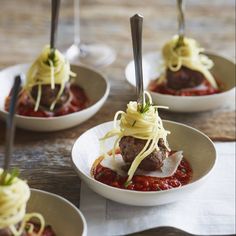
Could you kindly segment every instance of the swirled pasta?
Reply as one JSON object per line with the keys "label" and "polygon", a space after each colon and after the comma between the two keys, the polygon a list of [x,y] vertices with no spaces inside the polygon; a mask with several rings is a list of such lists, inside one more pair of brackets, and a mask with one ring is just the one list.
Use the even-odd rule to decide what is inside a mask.
{"label": "swirled pasta", "polygon": [[[203,74],[204,76],[214,88],[218,87],[216,82],[209,70],[213,67],[214,64],[212,60],[211,60],[206,56],[201,53],[205,50],[202,48],[200,48],[195,40],[190,38],[184,38],[183,44],[179,45],[178,46],[178,42],[179,36],[174,36],[170,41],[165,44],[162,50],[162,53],[164,61],[164,67],[169,69],[172,71],[177,71],[183,66],[187,67],[188,68],[199,72]],[[161,78],[160,82],[164,80],[166,75],[162,75]]]}
{"label": "swirled pasta", "polygon": [[[30,196],[30,191],[29,187],[26,182],[16,177],[15,177],[12,183],[8,185],[0,185],[0,229],[9,228],[13,236],[18,236],[22,235],[29,220],[33,218],[37,218],[40,222],[40,229],[38,233],[35,233],[35,236],[40,236],[44,229],[45,224],[44,219],[42,215],[38,213],[32,213],[26,214],[26,206]],[[29,228],[30,232],[33,232],[33,227],[30,223]],[[4,172],[0,168],[0,176]],[[9,179],[10,175],[8,174],[6,178]]]}
{"label": "swirled pasta", "polygon": [[[167,136],[170,132],[165,130],[161,119],[158,114],[158,106],[153,106],[151,96],[147,93],[144,94],[148,97],[147,103],[144,98],[144,110],[140,109],[140,105],[136,102],[132,102],[132,101],[128,103],[126,112],[119,111],[115,114],[114,121],[114,125],[113,129],[106,134],[101,140],[103,142],[108,138],[116,136],[117,137],[115,141],[113,146],[112,153],[113,159],[115,159],[115,151],[118,144],[122,137],[127,136],[131,136],[135,138],[140,139],[147,140],[146,144],[141,151],[135,158],[128,172],[128,177],[127,181],[129,182],[132,178],[136,170],[141,162],[150,154],[155,150],[159,150],[158,143],[159,139],[163,138],[165,146],[168,148]],[[103,148],[103,143],[101,145]]]}
{"label": "swirled pasta", "polygon": [[60,52],[56,48],[53,52],[47,44],[44,48],[38,57],[28,70],[27,74],[26,83],[24,88],[30,92],[33,86],[38,85],[38,92],[34,110],[36,111],[38,110],[42,94],[42,85],[51,85],[51,89],[55,89],[55,84],[61,85],[58,93],[56,99],[52,103],[49,110],[53,110],[58,100],[64,91],[65,85],[69,80],[71,76],[75,76],[74,72],[71,72],[69,63]]}

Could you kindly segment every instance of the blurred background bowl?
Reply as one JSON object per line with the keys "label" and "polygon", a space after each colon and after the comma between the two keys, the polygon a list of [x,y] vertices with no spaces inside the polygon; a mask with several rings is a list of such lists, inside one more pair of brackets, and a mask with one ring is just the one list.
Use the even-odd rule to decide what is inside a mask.
{"label": "blurred background bowl", "polygon": [[[157,79],[159,76],[162,62],[162,58],[159,52],[149,53],[143,56],[143,69],[144,89],[150,92],[154,103],[158,105],[169,106],[170,111],[177,112],[196,112],[212,110],[218,108],[222,106],[227,105],[228,102],[233,100],[235,96],[235,63],[232,61],[216,54],[206,53],[207,56],[214,62],[214,66],[211,71],[216,77],[219,82],[223,84],[224,88],[225,88],[223,92],[217,94],[202,96],[178,96],[168,95],[150,91],[148,90],[148,86],[151,81]],[[127,80],[131,85],[135,87],[135,79],[134,64],[132,60],[126,67],[125,71],[125,75]]]}
{"label": "blurred background bowl", "polygon": [[42,214],[45,220],[46,225],[51,225],[53,230],[55,231],[56,235],[60,236],[67,236],[65,235],[74,236],[87,236],[87,224],[83,215],[74,205],[67,200],[55,194],[54,194],[40,190],[35,189],[31,189],[31,195],[27,205],[27,211],[28,213],[32,212],[36,212]]}
{"label": "blurred background bowl", "polygon": [[[55,117],[41,118],[43,117],[30,117],[26,116],[16,115],[15,119],[16,123],[16,126],[24,129],[36,131],[56,131],[66,129],[78,125],[87,120],[95,114],[102,106],[106,100],[109,94],[110,86],[107,79],[100,73],[93,69],[80,65],[72,65],[71,68],[77,75],[75,79],[76,83],[83,88],[85,92],[89,99],[89,106],[83,110],[66,115]],[[0,99],[0,117],[5,119],[8,113],[5,110],[4,106],[6,97],[8,96],[12,87],[15,76],[22,73],[26,73],[29,67],[29,64],[20,64],[18,65],[12,66],[0,71],[0,84],[1,88]]]}

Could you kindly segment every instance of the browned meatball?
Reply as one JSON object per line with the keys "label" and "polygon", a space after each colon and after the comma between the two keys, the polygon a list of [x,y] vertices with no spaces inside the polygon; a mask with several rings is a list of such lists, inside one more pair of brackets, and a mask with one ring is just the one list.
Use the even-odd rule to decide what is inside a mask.
{"label": "browned meatball", "polygon": [[[49,108],[56,98],[60,90],[60,87],[61,85],[56,84],[54,89],[51,89],[51,85],[42,85],[42,94],[40,102],[40,105],[44,107]],[[69,85],[67,85],[64,90],[62,95],[60,97],[56,104],[57,109],[59,107],[60,107],[68,100],[69,96]],[[31,93],[32,97],[36,100],[37,99],[38,91],[38,87],[37,85],[33,87]]]}
{"label": "browned meatball", "polygon": [[[129,136],[125,136],[120,140],[119,145],[120,149],[123,160],[127,163],[131,164],[135,158],[141,151],[145,145],[146,144],[146,140],[139,139]],[[167,150],[164,144],[164,143],[163,139],[160,139],[158,145],[160,148],[160,150],[156,150],[154,151],[143,160],[140,164],[138,168],[148,171],[153,171],[159,169],[162,167],[164,159],[165,159],[167,154]]]}
{"label": "browned meatball", "polygon": [[205,79],[204,75],[201,73],[197,71],[192,70],[186,67],[182,66],[179,70],[175,72],[168,69],[167,70],[167,75],[166,73],[167,79],[167,87],[172,88],[170,89],[178,90],[188,88],[192,88],[197,86],[201,84]]}

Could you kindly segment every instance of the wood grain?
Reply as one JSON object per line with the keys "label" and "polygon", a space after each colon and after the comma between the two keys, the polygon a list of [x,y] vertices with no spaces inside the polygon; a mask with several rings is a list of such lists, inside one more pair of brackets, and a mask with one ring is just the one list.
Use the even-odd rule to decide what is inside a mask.
{"label": "wood grain", "polygon": [[[124,69],[128,61],[132,59],[131,38],[130,34],[129,17],[137,12],[144,14],[143,53],[159,50],[165,41],[176,33],[177,27],[175,1],[171,0],[151,0],[147,1],[137,0],[128,1],[124,0],[81,0],[81,36],[83,41],[90,42],[103,42],[114,48],[117,53],[117,60],[110,66],[100,70],[108,76],[111,86],[111,92],[105,105],[95,116],[80,126],[60,132],[46,133],[38,133],[17,129],[16,134],[15,148],[13,157],[12,166],[18,166],[22,171],[22,177],[27,178],[31,187],[38,188],[62,195],[79,207],[80,181],[71,166],[70,159],[70,154],[73,143],[80,134],[93,126],[112,119],[114,114],[117,110],[124,109],[128,101],[135,98],[135,90],[125,81]],[[13,64],[32,61],[40,51],[43,45],[49,42],[50,22],[50,1],[46,0],[35,1],[25,0],[18,1],[14,0],[0,0],[0,69]],[[211,1],[201,0],[197,1],[189,0],[187,4],[187,34],[197,39],[204,48],[228,57],[235,58],[235,17],[234,13],[235,5],[234,0],[221,0]],[[216,140],[235,140],[235,115],[233,107],[229,107],[211,112],[192,114],[177,114],[166,112],[161,113],[162,117],[191,125],[205,132],[212,138]],[[60,14],[59,28],[57,44],[59,49],[63,51],[73,42],[73,0],[62,0],[62,10]],[[0,120],[0,165],[2,165],[4,146],[5,124]],[[164,235],[162,230],[161,233],[151,235]]]}

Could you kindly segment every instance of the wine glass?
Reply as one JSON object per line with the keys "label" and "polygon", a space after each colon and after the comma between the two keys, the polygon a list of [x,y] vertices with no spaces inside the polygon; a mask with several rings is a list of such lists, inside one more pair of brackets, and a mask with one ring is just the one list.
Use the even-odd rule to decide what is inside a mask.
{"label": "wine glass", "polygon": [[81,42],[80,33],[80,26],[79,5],[79,0],[74,0],[74,41],[72,45],[68,48],[65,54],[66,58],[71,62],[74,63],[78,63],[78,62],[94,67],[102,67],[106,66],[110,64],[115,60],[116,56],[116,54],[114,50],[108,46],[104,44],[96,43],[92,43],[90,44]]}

